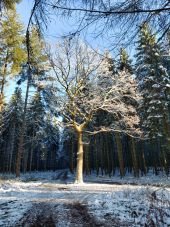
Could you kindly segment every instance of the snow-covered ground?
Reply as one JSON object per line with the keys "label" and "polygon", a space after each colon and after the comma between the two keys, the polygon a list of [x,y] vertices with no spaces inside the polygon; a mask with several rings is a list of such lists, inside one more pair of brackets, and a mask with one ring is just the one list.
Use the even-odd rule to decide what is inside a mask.
{"label": "snow-covered ground", "polygon": [[[170,185],[169,178],[160,176],[154,176],[144,177],[138,180],[134,180],[134,178],[130,176],[122,180],[117,177],[108,178],[106,177],[96,177],[93,175],[85,178],[85,180],[91,182],[80,185],[73,184],[73,175],[69,174],[65,171],[58,171],[56,172],[46,172],[34,173],[22,175],[20,179],[16,180],[12,175],[7,176],[1,175],[0,179],[0,226],[6,227],[15,226],[61,226],[59,227],[74,226],[131,226],[157,226],[166,227],[170,226]],[[119,184],[113,184],[110,182],[116,182]],[[128,183],[138,184],[140,185],[132,185]],[[108,183],[102,183],[108,181]]]}
{"label": "snow-covered ground", "polygon": [[119,173],[115,174],[115,175],[110,177],[105,175],[102,176],[102,175],[97,176],[94,174],[88,176],[86,180],[86,177],[85,176],[85,180],[92,182],[99,182],[110,183],[125,184],[142,185],[161,186],[165,187],[170,187],[170,176],[166,176],[165,174],[160,173],[160,175],[155,175],[151,172],[150,172],[146,175],[138,177],[140,178],[136,178],[131,174],[127,174],[124,178],[120,178]]}

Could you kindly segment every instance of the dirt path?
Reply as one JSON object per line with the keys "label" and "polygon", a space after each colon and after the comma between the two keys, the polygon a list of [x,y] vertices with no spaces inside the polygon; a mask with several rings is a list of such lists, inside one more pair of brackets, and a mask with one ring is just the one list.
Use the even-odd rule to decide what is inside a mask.
{"label": "dirt path", "polygon": [[90,215],[85,205],[78,203],[67,204],[63,202],[63,203],[58,204],[53,201],[49,201],[48,203],[46,202],[38,203],[33,204],[31,210],[27,212],[21,220],[15,225],[16,227],[20,226],[29,227],[56,227],[54,226],[61,227],[92,227],[97,227],[105,226],[101,224],[96,222]]}
{"label": "dirt path", "polygon": [[[39,187],[41,188],[41,193],[39,194],[39,198],[32,201],[32,206],[30,210],[26,212],[22,218],[15,224],[15,227],[23,226],[24,227],[56,227],[54,226],[61,227],[100,227],[105,226],[97,222],[88,212],[87,206],[84,201],[86,199],[87,195],[82,194],[75,196],[75,193],[69,191],[67,187],[61,186],[63,187],[56,187],[55,185],[47,184],[43,184]],[[61,172],[56,176],[57,180],[61,180],[64,183],[67,178],[67,172]],[[51,199],[51,194],[55,194],[55,198]]]}

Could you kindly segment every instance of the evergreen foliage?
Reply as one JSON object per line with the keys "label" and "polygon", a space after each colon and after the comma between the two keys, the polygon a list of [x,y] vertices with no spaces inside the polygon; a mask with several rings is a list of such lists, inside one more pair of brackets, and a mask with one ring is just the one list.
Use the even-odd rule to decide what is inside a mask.
{"label": "evergreen foliage", "polygon": [[1,23],[0,32],[0,110],[1,110],[4,104],[4,91],[5,87],[8,82],[9,78],[9,76],[16,75],[21,69],[21,64],[26,61],[26,54],[23,46],[24,42],[23,29],[23,25],[19,22],[19,18],[14,7],[13,9],[7,11],[5,18],[4,16]]}
{"label": "evergreen foliage", "polygon": [[120,51],[120,59],[118,63],[118,69],[121,71],[127,71],[132,74],[133,73],[132,64],[131,66],[132,61],[130,60],[128,55],[125,49],[123,48],[121,48]]}

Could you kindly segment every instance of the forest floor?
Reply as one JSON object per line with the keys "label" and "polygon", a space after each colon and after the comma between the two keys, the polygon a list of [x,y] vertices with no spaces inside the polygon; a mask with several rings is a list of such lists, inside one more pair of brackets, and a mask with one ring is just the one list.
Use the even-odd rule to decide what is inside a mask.
{"label": "forest floor", "polygon": [[116,227],[130,226],[134,227],[141,226],[155,226],[166,227],[170,226],[170,178],[161,176],[154,176],[142,177],[138,179],[129,176],[124,179],[120,179],[116,177],[111,178],[102,176],[97,177],[93,175],[84,178],[88,183],[77,185],[73,184],[73,176],[66,170],[61,170],[63,171],[34,173],[22,175],[20,179],[14,179],[13,175],[6,176],[1,174],[0,179],[0,226],[7,227],[19,226],[34,227],[44,226],[45,227],[90,227],[97,226]]}

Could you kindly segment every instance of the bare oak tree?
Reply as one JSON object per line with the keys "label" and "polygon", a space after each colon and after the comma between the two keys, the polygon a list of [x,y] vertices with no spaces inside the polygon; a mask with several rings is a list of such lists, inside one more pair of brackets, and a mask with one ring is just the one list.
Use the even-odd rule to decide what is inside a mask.
{"label": "bare oak tree", "polygon": [[[98,75],[98,69],[101,64],[101,60],[97,51],[94,51],[80,41],[69,40],[67,39],[57,45],[57,49],[55,53],[55,57],[50,57],[51,64],[56,76],[59,90],[57,99],[60,107],[59,110],[63,120],[62,124],[66,127],[71,127],[76,131],[78,139],[77,164],[76,179],[76,183],[83,183],[83,133],[95,134],[102,131],[105,132],[112,131],[123,132],[132,135],[138,134],[139,132],[138,126],[139,120],[135,108],[131,103],[127,104],[127,98],[136,102],[138,101],[139,97],[136,91],[136,85],[135,87],[133,78],[129,79],[128,72],[122,72],[117,75],[112,74],[108,74],[109,86],[105,87],[100,85]],[[112,124],[102,124],[99,126],[95,126],[95,116],[101,111],[109,115],[113,118]],[[100,79],[101,81],[101,74]]]}

